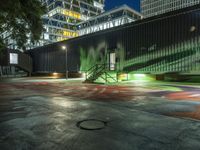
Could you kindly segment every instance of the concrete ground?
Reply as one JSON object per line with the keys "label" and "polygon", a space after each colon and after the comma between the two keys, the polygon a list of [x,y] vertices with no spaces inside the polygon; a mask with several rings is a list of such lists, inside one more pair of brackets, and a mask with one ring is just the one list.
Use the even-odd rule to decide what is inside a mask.
{"label": "concrete ground", "polygon": [[125,84],[107,85],[83,84],[78,80],[45,79],[33,78],[26,78],[22,79],[0,80],[0,150],[30,150],[34,149],[39,150],[200,150],[200,86],[196,85],[182,84],[159,82],[130,82]]}

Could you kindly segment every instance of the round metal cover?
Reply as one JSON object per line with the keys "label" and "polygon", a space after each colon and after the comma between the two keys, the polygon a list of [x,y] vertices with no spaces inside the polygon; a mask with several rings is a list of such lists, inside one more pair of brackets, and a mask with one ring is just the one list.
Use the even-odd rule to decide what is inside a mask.
{"label": "round metal cover", "polygon": [[88,120],[83,120],[78,122],[77,125],[77,127],[81,128],[79,129],[88,130],[100,130],[104,128],[105,128],[106,124],[107,123],[101,120],[93,119],[86,119]]}

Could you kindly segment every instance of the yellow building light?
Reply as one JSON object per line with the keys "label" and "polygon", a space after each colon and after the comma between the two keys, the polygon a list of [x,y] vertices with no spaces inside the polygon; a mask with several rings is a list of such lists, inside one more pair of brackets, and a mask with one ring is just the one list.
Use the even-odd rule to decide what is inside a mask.
{"label": "yellow building light", "polygon": [[78,35],[78,33],[77,32],[67,31],[63,31],[63,35],[69,37],[77,37]]}
{"label": "yellow building light", "polygon": [[77,19],[81,19],[81,14],[73,11],[67,10],[63,10],[62,12],[65,16],[69,16]]}

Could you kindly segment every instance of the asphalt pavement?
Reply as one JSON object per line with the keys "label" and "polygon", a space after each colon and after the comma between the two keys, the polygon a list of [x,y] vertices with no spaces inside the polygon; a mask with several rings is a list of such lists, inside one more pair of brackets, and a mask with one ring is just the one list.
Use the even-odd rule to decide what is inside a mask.
{"label": "asphalt pavement", "polygon": [[39,78],[18,78],[14,79],[0,80],[0,149],[3,150],[93,150],[200,150],[200,86],[191,84],[177,83],[137,81],[110,85],[100,84],[85,84],[80,80],[51,79]]}

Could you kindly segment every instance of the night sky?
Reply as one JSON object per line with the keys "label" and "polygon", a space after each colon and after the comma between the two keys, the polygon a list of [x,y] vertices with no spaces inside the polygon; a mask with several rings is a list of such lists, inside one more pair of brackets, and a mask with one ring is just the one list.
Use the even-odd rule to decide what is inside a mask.
{"label": "night sky", "polygon": [[131,7],[138,11],[140,10],[140,0],[105,0],[105,9],[108,10],[121,5],[126,4]]}

